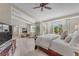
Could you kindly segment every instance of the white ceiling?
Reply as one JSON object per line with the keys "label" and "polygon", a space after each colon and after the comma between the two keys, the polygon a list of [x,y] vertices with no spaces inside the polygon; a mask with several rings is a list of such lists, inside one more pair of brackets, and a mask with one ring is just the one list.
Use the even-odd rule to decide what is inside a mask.
{"label": "white ceiling", "polygon": [[41,12],[40,8],[36,9],[31,9],[34,7],[39,6],[39,3],[15,3],[14,5],[17,7],[30,15],[29,17],[31,17],[35,19],[35,20],[32,21],[42,21],[52,19],[58,17],[69,15],[75,13],[79,13],[79,4],[77,3],[50,3],[46,6],[48,6],[52,8],[52,10],[45,9],[43,10],[45,11]]}

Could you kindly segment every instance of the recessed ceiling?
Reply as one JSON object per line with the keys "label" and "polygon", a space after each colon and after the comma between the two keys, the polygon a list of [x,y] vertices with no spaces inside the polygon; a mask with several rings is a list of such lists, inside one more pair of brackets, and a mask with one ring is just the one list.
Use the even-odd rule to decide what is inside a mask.
{"label": "recessed ceiling", "polygon": [[33,7],[39,6],[39,3],[15,3],[14,5],[17,7],[30,15],[29,18],[31,16],[32,17],[37,21],[43,21],[51,19],[58,17],[59,17],[72,14],[77,13],[79,13],[79,3],[50,3],[46,6],[48,6],[52,8],[51,10],[46,9],[45,8],[43,12],[40,11],[40,8],[36,9],[33,9]]}

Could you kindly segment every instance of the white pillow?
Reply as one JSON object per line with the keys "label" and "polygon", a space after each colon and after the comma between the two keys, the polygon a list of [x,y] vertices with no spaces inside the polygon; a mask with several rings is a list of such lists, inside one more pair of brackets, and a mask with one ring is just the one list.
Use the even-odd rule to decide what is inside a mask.
{"label": "white pillow", "polygon": [[72,34],[72,37],[78,33],[78,31],[74,31]]}
{"label": "white pillow", "polygon": [[73,32],[71,43],[70,41],[70,45],[71,45],[75,46],[79,44],[79,32],[75,32],[74,34]]}
{"label": "white pillow", "polygon": [[70,42],[72,38],[70,33],[65,39],[64,41],[68,43]]}

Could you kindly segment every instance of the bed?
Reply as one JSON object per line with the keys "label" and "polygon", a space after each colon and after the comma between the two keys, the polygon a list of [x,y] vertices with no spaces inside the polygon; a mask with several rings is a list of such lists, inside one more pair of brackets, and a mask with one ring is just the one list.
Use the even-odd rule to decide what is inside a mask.
{"label": "bed", "polygon": [[53,34],[44,34],[46,35],[41,35],[37,37],[36,41],[36,45],[42,46],[43,47],[47,49],[49,47],[51,40],[53,40],[59,37],[59,35]]}
{"label": "bed", "polygon": [[36,46],[41,50],[51,56],[75,56],[74,50],[72,48],[69,44],[60,39],[60,36],[55,34],[45,34],[47,35],[42,35],[38,36],[38,38],[36,40]]}

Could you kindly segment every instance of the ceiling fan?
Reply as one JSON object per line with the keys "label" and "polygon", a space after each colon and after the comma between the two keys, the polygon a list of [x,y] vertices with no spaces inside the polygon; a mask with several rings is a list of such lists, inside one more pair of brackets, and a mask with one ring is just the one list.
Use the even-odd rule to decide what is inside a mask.
{"label": "ceiling fan", "polygon": [[42,12],[44,8],[47,9],[51,10],[53,8],[45,6],[49,4],[47,3],[40,3],[40,5],[36,7],[32,8],[34,9],[41,8],[41,10]]}

